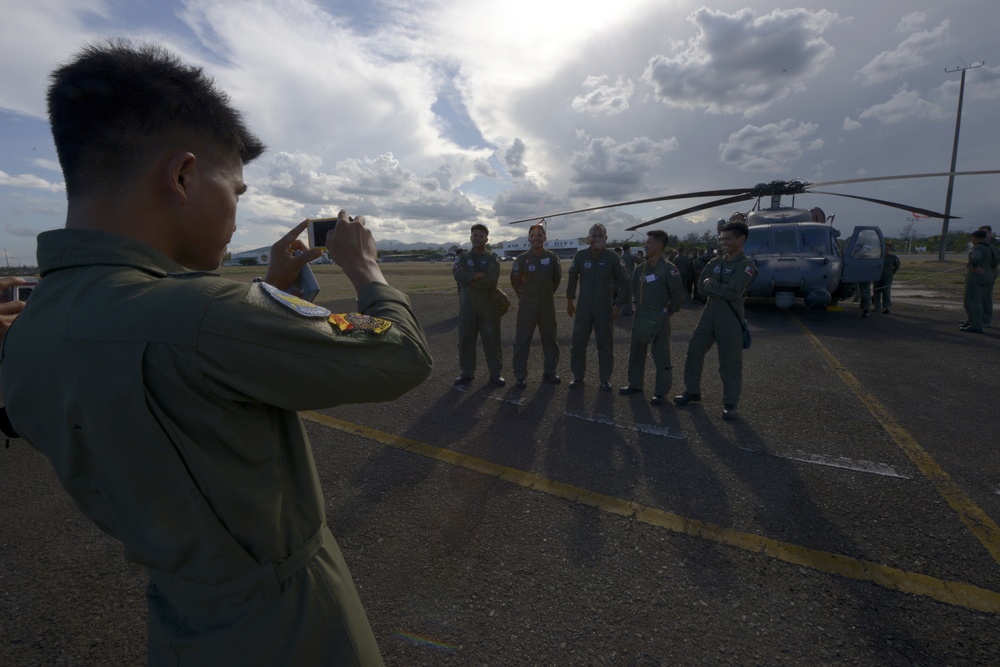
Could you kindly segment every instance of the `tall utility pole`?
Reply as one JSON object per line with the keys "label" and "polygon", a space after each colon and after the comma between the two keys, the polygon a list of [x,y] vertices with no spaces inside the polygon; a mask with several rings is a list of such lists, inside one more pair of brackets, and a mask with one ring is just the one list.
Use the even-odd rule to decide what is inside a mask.
{"label": "tall utility pole", "polygon": [[963,102],[966,70],[983,66],[985,61],[952,69],[945,69],[946,74],[961,71],[961,77],[959,98],[949,176],[939,252],[939,261],[944,261],[947,242],[947,236],[951,210],[954,180],[954,173],[956,169],[957,154],[959,139]]}

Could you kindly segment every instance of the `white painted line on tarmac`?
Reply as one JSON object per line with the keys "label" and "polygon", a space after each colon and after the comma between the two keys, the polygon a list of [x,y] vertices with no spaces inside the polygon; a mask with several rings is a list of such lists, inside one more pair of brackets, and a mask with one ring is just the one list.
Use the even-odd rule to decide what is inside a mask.
{"label": "white painted line on tarmac", "polygon": [[657,425],[638,423],[630,425],[616,423],[613,418],[603,415],[591,415],[569,412],[564,412],[566,416],[595,423],[612,426],[625,430],[629,430],[645,434],[674,439],[685,440],[687,436],[682,433],[672,431],[669,427]]}
{"label": "white painted line on tarmac", "polygon": [[524,405],[526,399],[522,398],[512,399],[511,398],[494,396],[491,395],[486,398],[500,402],[507,403],[515,405],[520,406]]}
{"label": "white painted line on tarmac", "polygon": [[811,454],[803,452],[795,452],[790,454],[779,454],[767,453],[770,455],[795,461],[843,469],[872,474],[903,479],[911,479],[911,477],[895,470],[892,466],[882,463],[850,459],[845,457],[834,457],[816,454]]}

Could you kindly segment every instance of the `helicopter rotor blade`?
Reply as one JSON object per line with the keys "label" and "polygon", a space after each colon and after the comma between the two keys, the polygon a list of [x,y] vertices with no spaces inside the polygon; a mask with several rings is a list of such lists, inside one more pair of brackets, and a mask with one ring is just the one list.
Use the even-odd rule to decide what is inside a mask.
{"label": "helicopter rotor blade", "polygon": [[[875,203],[914,213],[918,213],[930,217],[942,219],[946,217],[944,214],[913,206],[879,199],[847,194],[811,190],[811,194],[821,194],[845,197],[857,199]],[[958,216],[946,216],[952,219],[962,219]]]}
{"label": "helicopter rotor blade", "polygon": [[708,197],[740,194],[747,192],[748,188],[735,188],[668,195],[644,199],[602,205],[550,214],[512,221],[506,224],[516,224],[533,221],[543,218],[549,218],[610,208],[620,207],[686,198]]}
{"label": "helicopter rotor blade", "polygon": [[948,172],[930,173],[888,176],[875,177],[871,177],[814,183],[807,185],[807,189],[832,185],[869,182],[877,181],[935,177],[950,176],[983,175],[988,174],[1000,174],[1000,170],[984,170],[982,171],[970,171]]}
{"label": "helicopter rotor blade", "polygon": [[752,195],[745,192],[736,196],[713,201],[669,214],[626,228],[626,231],[631,231],[690,213],[725,205],[750,200],[756,198]]}

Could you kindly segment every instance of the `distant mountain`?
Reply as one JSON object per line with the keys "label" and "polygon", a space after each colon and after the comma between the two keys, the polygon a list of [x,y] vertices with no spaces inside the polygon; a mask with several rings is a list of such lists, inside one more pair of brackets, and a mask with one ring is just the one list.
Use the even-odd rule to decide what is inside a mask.
{"label": "distant mountain", "polygon": [[376,248],[381,251],[398,252],[414,250],[437,250],[442,249],[446,250],[457,243],[453,242],[433,243],[422,242],[407,243],[396,240],[378,240],[376,243]]}

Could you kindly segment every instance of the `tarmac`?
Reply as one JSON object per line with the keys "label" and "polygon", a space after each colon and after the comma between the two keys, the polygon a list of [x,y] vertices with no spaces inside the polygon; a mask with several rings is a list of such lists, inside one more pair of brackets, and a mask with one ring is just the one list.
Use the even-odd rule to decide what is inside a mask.
{"label": "tarmac", "polygon": [[[427,383],[390,405],[348,405],[304,415],[327,498],[327,517],[352,571],[387,665],[980,665],[1000,663],[1000,470],[995,402],[1000,395],[1000,328],[974,335],[958,331],[959,305],[894,291],[892,313],[863,319],[852,302],[827,311],[754,304],[748,310],[754,345],[746,354],[741,419],[724,422],[715,350],[706,357],[701,404],[650,406],[651,360],[646,369],[646,393],[625,397],[598,390],[593,344],[584,389],[568,390],[571,319],[559,314],[562,385],[542,383],[540,343],[532,347],[527,390],[516,390],[509,370],[515,311],[502,318],[507,387],[489,385],[481,355],[478,378],[464,391],[451,386],[458,373],[456,294],[412,296],[434,353],[435,369]],[[145,573],[123,561],[121,547],[82,518],[54,478],[46,460],[21,440],[0,451],[0,664],[141,665],[145,655]],[[688,304],[671,320],[675,394],[679,390],[688,338],[700,315],[700,305]],[[629,318],[616,321],[614,385],[625,385]]]}

